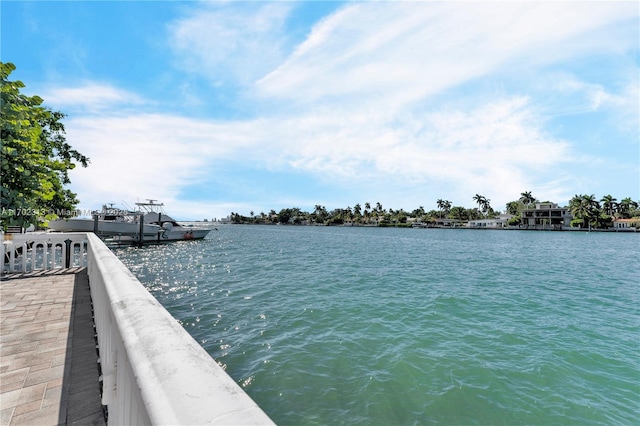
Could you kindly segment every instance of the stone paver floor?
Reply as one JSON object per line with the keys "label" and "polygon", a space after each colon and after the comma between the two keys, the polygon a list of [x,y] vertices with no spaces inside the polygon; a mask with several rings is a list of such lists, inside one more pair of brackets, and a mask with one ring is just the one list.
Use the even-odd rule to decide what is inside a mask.
{"label": "stone paver floor", "polygon": [[91,309],[91,302],[86,269],[72,269],[24,274],[10,274],[2,276],[0,288],[0,425],[105,424],[100,396],[99,375]]}

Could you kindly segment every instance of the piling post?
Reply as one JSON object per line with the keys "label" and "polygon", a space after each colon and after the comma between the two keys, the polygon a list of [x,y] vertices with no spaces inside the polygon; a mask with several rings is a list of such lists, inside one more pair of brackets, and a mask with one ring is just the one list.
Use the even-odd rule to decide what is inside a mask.
{"label": "piling post", "polygon": [[142,247],[143,246],[144,238],[144,215],[141,213],[139,217],[139,239],[138,243],[139,247]]}
{"label": "piling post", "polygon": [[[65,268],[69,268],[70,266],[71,252],[71,240],[69,239],[64,240],[64,241],[66,249],[65,252]],[[52,253],[55,249],[55,245],[52,245]],[[53,265],[54,261],[52,261]]]}

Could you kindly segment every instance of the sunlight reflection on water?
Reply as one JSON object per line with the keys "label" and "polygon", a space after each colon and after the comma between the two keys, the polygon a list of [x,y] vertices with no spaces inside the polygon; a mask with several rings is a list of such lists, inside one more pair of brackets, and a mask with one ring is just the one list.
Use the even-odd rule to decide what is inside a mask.
{"label": "sunlight reflection on water", "polygon": [[151,292],[278,424],[314,424],[513,423],[633,423],[640,411],[637,376],[640,333],[638,281],[640,274],[634,266],[639,256],[637,235],[445,230],[225,226],[202,241],[115,250],[117,254]]}

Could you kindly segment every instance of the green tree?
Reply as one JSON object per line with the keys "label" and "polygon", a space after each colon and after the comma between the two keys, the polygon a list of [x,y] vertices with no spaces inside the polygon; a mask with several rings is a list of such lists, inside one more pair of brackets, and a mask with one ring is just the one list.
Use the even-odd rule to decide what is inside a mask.
{"label": "green tree", "polygon": [[477,209],[479,208],[471,208],[469,209],[464,209],[464,213],[463,216],[464,220],[476,220],[481,219],[484,217],[482,213]]}
{"label": "green tree", "polygon": [[449,214],[452,205],[450,201],[441,199],[437,199],[437,206],[440,212],[441,212],[440,217],[441,219],[442,217],[442,212],[446,213],[444,214]]}
{"label": "green tree", "polygon": [[292,207],[294,208],[289,209],[291,213],[291,218],[293,219],[293,223],[296,224],[302,223],[301,222],[304,217],[304,215],[301,210],[301,209],[297,207]]}
{"label": "green tree", "polygon": [[520,214],[520,208],[521,204],[517,201],[511,201],[506,204],[506,209],[507,213],[516,216]]}
{"label": "green tree", "polygon": [[485,197],[479,194],[475,194],[477,195],[473,196],[473,200],[477,203],[480,208],[483,204]]}
{"label": "green tree", "polygon": [[423,206],[419,206],[418,208],[413,210],[410,216],[420,220],[424,217],[425,213],[424,208]]}
{"label": "green tree", "polygon": [[483,196],[479,194],[476,194],[473,198],[473,199],[478,205],[481,211],[486,214],[487,213],[491,211],[490,200]]}
{"label": "green tree", "polygon": [[292,209],[288,208],[282,208],[278,214],[278,222],[284,224],[288,223],[292,216]]}
{"label": "green tree", "polygon": [[63,186],[70,183],[68,171],[76,167],[76,161],[84,167],[88,165],[89,159],[75,150],[66,142],[64,126],[61,121],[66,115],[41,106],[43,99],[37,96],[26,96],[19,91],[26,86],[20,81],[10,81],[9,76],[16,68],[14,64],[0,62],[1,93],[1,110],[0,114],[1,130],[0,140],[2,184],[1,189],[1,226],[5,229],[10,225],[26,226],[60,215],[70,214],[78,204],[77,195]]}
{"label": "green tree", "polygon": [[576,195],[570,200],[569,205],[571,212],[575,219],[572,222],[572,224],[578,224],[583,228],[594,226],[598,226],[598,221],[600,214],[600,206],[594,195]]}
{"label": "green tree", "polygon": [[357,216],[361,216],[362,207],[361,206],[358,202],[354,207],[354,215]]}
{"label": "green tree", "polygon": [[365,206],[363,214],[364,220],[367,224],[369,222],[369,218],[371,206],[369,202],[365,202],[364,206]]}
{"label": "green tree", "polygon": [[532,203],[536,201],[536,200],[535,196],[534,198],[531,191],[526,191],[522,193],[520,198],[519,201],[522,202],[524,208],[526,208]]}
{"label": "green tree", "polygon": [[629,197],[627,197],[618,202],[617,211],[625,218],[631,217],[631,212],[638,209],[638,204]]}
{"label": "green tree", "polygon": [[353,220],[354,214],[352,209],[349,205],[345,210],[344,208],[344,217],[347,219]]}
{"label": "green tree", "polygon": [[325,207],[321,205],[317,204],[319,205],[315,205],[314,211],[311,215],[315,223],[324,223],[327,217],[328,217],[328,213]]}
{"label": "green tree", "polygon": [[467,216],[467,212],[465,208],[461,206],[453,206],[449,211],[449,217],[450,219],[454,219],[460,221],[466,220]]}
{"label": "green tree", "polygon": [[604,213],[610,216],[613,216],[616,210],[617,206],[617,199],[610,195],[606,195],[599,201],[603,204],[601,204],[603,212]]}
{"label": "green tree", "polygon": [[521,217],[519,216],[514,216],[507,221],[507,225],[511,226],[515,226],[520,225],[521,219]]}

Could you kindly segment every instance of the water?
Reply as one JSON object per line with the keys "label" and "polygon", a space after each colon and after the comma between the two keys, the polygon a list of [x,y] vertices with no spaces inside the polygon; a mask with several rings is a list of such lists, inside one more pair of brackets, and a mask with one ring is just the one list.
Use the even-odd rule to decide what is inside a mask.
{"label": "water", "polygon": [[221,226],[203,241],[115,250],[117,255],[182,325],[228,372],[278,425],[540,424],[638,424],[640,413],[640,235],[616,233],[498,231],[369,228],[258,226]]}

